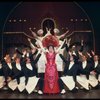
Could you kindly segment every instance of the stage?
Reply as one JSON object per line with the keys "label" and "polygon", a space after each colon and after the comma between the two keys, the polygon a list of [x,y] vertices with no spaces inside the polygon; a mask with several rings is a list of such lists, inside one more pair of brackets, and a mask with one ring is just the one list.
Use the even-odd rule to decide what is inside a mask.
{"label": "stage", "polygon": [[[14,53],[16,56],[17,54],[17,49],[22,52],[25,48],[27,52],[26,56],[29,52],[33,53],[31,52],[32,46],[31,48],[30,41],[39,51],[40,47],[38,49],[39,44],[37,44],[37,37],[39,37],[42,43],[56,44],[57,43],[63,42],[63,39],[60,40],[58,37],[64,34],[68,31],[68,35],[67,33],[63,38],[70,40],[71,39],[70,45],[75,47],[78,52],[81,47],[81,40],[83,40],[84,48],[83,53],[87,53],[86,54],[92,50],[95,51],[93,52],[99,56],[100,56],[100,46],[99,42],[98,42],[100,38],[99,33],[100,30],[99,25],[100,21],[99,18],[100,18],[98,14],[100,10],[98,10],[100,6],[99,3],[94,2],[92,3],[87,2],[87,4],[83,2],[42,2],[20,2],[16,3],[10,2],[11,3],[5,2],[7,3],[2,2],[4,3],[0,3],[1,7],[0,10],[1,16],[2,22],[1,20],[0,33],[0,44],[1,42],[0,49],[0,61],[8,54],[13,58]],[[99,99],[100,97],[100,89],[93,89],[87,92],[82,90],[80,90],[76,93],[72,93],[68,91],[64,94],[53,94],[45,95],[47,94],[40,95],[36,93],[29,94],[25,92],[21,93],[17,91],[12,91],[0,90],[0,99],[51,99]],[[45,61],[42,60],[45,58],[41,58],[39,65],[38,63],[39,68],[40,68],[38,72],[40,73],[44,73],[45,66],[44,68],[43,69],[43,64],[45,65]],[[61,69],[57,71],[63,71],[63,63],[61,63],[57,65]],[[62,50],[60,53],[62,52],[62,54],[67,56],[67,52]],[[50,38],[48,40],[48,37],[44,38],[46,35],[51,37],[51,36],[56,38]],[[57,28],[59,30],[58,33],[53,30]],[[34,38],[34,37],[32,33],[36,32],[34,34],[38,36]],[[39,29],[40,30],[42,29],[43,32],[38,33]],[[24,53],[18,55],[21,57]],[[49,28],[50,30],[50,34],[48,35],[46,34],[49,33]],[[50,43],[50,41],[56,41],[55,43],[53,42]],[[98,15],[98,17],[94,16]],[[46,40],[45,42],[42,40]],[[57,61],[61,62],[59,60],[59,59]],[[42,67],[40,67],[40,63],[41,65]],[[69,44],[68,41],[67,44]]]}
{"label": "stage", "polygon": [[83,99],[99,99],[100,97],[100,89],[96,90],[91,90],[88,92],[82,91],[84,90],[79,90],[78,93],[65,92],[67,93],[65,94],[60,94],[52,95],[54,94],[50,95],[40,95],[36,93],[29,94],[25,93],[20,93],[16,91],[14,92],[3,90],[0,91],[0,99],[6,99],[4,98],[11,99],[80,99],[78,98]]}

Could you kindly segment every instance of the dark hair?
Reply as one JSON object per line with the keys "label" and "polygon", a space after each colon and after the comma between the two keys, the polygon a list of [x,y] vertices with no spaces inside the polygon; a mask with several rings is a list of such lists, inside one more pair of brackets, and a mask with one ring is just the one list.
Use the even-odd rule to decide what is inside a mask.
{"label": "dark hair", "polygon": [[47,46],[47,49],[49,49],[49,47],[52,47],[54,51],[54,46],[51,44]]}
{"label": "dark hair", "polygon": [[20,59],[20,56],[16,56],[14,60],[17,61],[15,60]]}

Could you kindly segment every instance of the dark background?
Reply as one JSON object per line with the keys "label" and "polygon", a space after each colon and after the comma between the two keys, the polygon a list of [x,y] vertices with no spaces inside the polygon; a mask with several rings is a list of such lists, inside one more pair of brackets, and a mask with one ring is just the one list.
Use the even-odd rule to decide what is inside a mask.
{"label": "dark background", "polygon": [[[100,38],[99,33],[100,35],[99,31],[100,33],[100,24],[99,26],[100,20],[100,2],[95,1],[97,2],[92,1],[90,2],[91,1],[85,2],[82,1],[78,2],[80,1],[76,2],[83,8],[88,15],[92,22],[94,30],[95,36],[95,38],[96,42],[95,40],[96,53],[100,54],[100,44],[99,46],[100,41],[99,43]],[[0,42],[1,44],[2,42],[2,31],[4,24],[5,21],[9,13],[19,2],[0,2]],[[0,57],[2,53],[1,47],[2,49],[2,45],[0,44]]]}

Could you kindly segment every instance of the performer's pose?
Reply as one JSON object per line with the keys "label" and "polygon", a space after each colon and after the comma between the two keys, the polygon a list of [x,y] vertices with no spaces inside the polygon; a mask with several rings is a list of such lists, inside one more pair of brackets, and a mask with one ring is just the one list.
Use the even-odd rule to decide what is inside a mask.
{"label": "performer's pose", "polygon": [[9,54],[8,54],[4,57],[5,58],[1,60],[3,71],[4,76],[5,80],[5,84],[4,82],[5,86],[4,90],[5,89],[8,89],[8,85],[10,78],[11,80],[12,74],[12,63],[11,58]]}
{"label": "performer's pose", "polygon": [[86,55],[83,55],[83,54],[79,52],[79,53],[81,56],[82,61],[79,62],[79,69],[77,77],[77,81],[84,89],[88,91],[89,89],[89,77],[92,66],[93,65],[89,62],[88,61]]}
{"label": "performer's pose", "polygon": [[64,72],[64,76],[62,77],[61,78],[64,83],[68,88],[70,91],[75,92],[77,91],[76,84],[76,77],[78,69],[79,65],[78,67],[77,60],[77,58],[74,54],[73,56],[70,52],[70,58],[69,59],[71,60],[67,61],[60,53],[60,56],[66,64],[65,67]]}
{"label": "performer's pose", "polygon": [[[35,32],[33,32],[31,28],[28,29],[30,30],[34,38],[37,39],[37,41],[40,40],[42,42],[43,38],[45,38],[47,36],[52,34],[50,33],[50,29],[49,30],[46,27],[47,32],[45,36],[43,35],[44,31],[41,29],[37,31],[37,34]],[[37,34],[39,34],[37,35]],[[39,35],[39,36],[38,35]]]}
{"label": "performer's pose", "polygon": [[[47,33],[43,36],[43,30],[41,29],[37,32],[38,33],[38,35],[35,32],[33,32],[31,28],[28,29],[30,30],[34,37],[37,40],[38,43],[41,43],[39,42],[39,39],[40,41],[43,42],[43,39],[45,39],[46,37],[51,36],[54,37],[57,40],[59,41],[61,38],[64,38],[66,35],[70,31],[68,30],[65,33],[59,36],[58,36],[57,32],[58,33],[56,30],[58,29],[54,29],[54,35],[52,35],[50,31],[51,29],[49,29],[46,27]],[[61,43],[60,44],[61,45]],[[39,35],[39,36],[38,35]],[[44,44],[43,44],[44,45]]]}
{"label": "performer's pose", "polygon": [[58,78],[58,73],[55,61],[56,54],[61,48],[65,41],[63,41],[62,45],[56,50],[55,50],[53,45],[49,45],[48,48],[47,52],[43,47],[44,46],[41,46],[43,51],[44,52],[45,52],[46,59],[47,61],[45,71],[44,81],[44,85],[43,92],[46,93],[60,93],[60,89],[58,81],[59,77]]}
{"label": "performer's pose", "polygon": [[9,79],[9,81],[8,85],[10,89],[14,91],[16,89],[18,89],[21,93],[25,88],[25,79],[23,71],[23,67],[22,69],[23,65],[23,64],[20,58],[21,57],[16,56],[16,58],[14,60],[16,61],[12,62],[13,69],[12,67],[12,73],[13,73],[11,77],[11,79]]}
{"label": "performer's pose", "polygon": [[99,82],[98,78],[99,80],[100,69],[99,58],[97,54],[96,56],[92,50],[92,55],[89,53],[87,53],[89,57],[90,63],[92,63],[92,67],[91,70],[89,77],[89,84],[94,88],[98,89],[99,87]]}
{"label": "performer's pose", "polygon": [[61,38],[65,38],[66,34],[70,31],[68,30],[63,34],[59,36],[58,35],[59,31],[56,27],[54,30],[54,36],[58,38],[58,40],[63,39]]}
{"label": "performer's pose", "polygon": [[[37,75],[38,77],[37,73],[37,69],[36,66],[35,66],[39,59],[41,55],[41,51],[39,54],[36,48],[32,48],[30,53],[29,54],[28,58],[27,56],[27,52],[26,49],[23,53],[21,53],[17,48],[17,52],[20,52],[20,54],[23,54],[22,55],[23,59],[23,70],[25,78],[25,86],[26,90],[29,94],[33,92],[34,91],[35,93],[35,89],[37,85],[39,86],[39,90],[38,93],[41,94],[42,94],[43,86],[43,80],[38,78]],[[37,58],[35,55],[38,53]],[[34,55],[35,57],[37,59],[34,59]]]}
{"label": "performer's pose", "polygon": [[35,60],[31,59],[27,57],[25,62],[24,63],[24,74],[26,79],[25,86],[26,84],[26,89],[29,94],[33,92],[38,82],[39,78],[36,77],[37,71],[35,65],[36,64],[38,60],[41,55],[40,53]]}

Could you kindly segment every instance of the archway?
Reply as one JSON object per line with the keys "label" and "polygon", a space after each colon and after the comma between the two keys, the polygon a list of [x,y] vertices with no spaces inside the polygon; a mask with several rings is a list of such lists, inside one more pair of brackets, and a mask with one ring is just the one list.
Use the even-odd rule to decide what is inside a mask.
{"label": "archway", "polygon": [[[60,34],[63,34],[68,28],[70,31],[67,37],[70,37],[70,35],[72,39],[71,43],[76,42],[77,42],[77,45],[83,38],[87,48],[88,50],[88,45],[90,49],[95,49],[95,45],[94,32],[91,21],[85,11],[75,2],[21,2],[10,12],[5,22],[3,30],[3,48],[1,49],[5,48],[5,49],[2,54],[3,55],[8,51],[9,51],[10,45],[21,46],[23,45],[28,46],[29,44],[27,40],[27,35],[31,37],[32,37],[32,35],[29,30],[29,27],[33,27],[32,28],[36,33],[38,29],[42,28],[41,24],[42,22],[42,25],[45,20],[45,24],[43,25],[44,31],[46,25],[49,27],[54,27],[58,28],[60,30]],[[48,22],[51,23],[50,26],[47,25]],[[91,36],[91,40],[90,38]],[[9,46],[7,46],[8,44]],[[17,40],[19,41],[16,41]]]}

